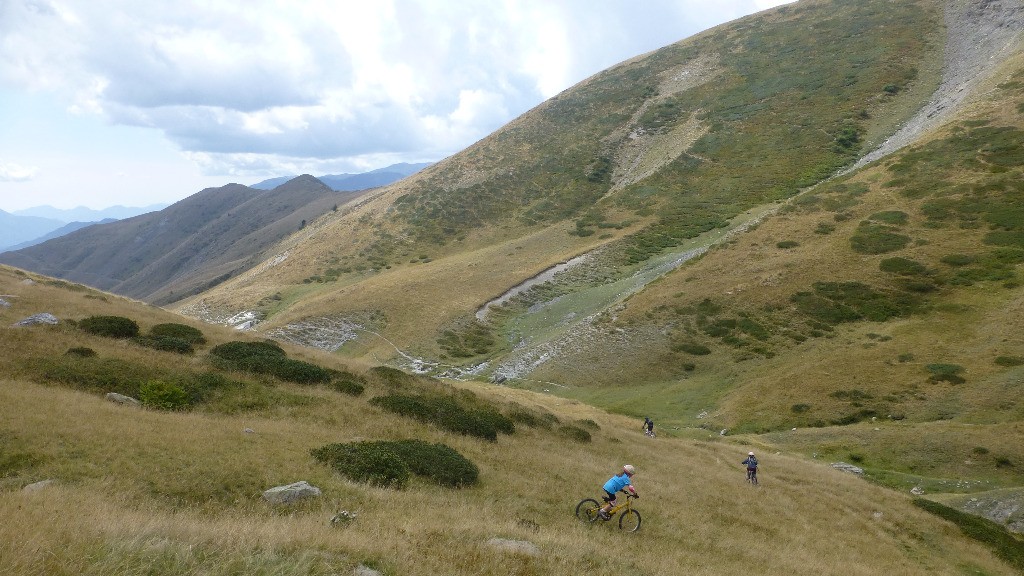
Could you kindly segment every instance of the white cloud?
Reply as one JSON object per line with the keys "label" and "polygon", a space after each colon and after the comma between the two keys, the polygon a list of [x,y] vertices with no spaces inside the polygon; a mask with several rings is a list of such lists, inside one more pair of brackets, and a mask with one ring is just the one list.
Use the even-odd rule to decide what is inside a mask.
{"label": "white cloud", "polygon": [[155,128],[207,173],[238,174],[316,166],[358,166],[372,160],[421,161],[450,155],[584,77],[633,56],[679,40],[713,24],[781,3],[774,0],[649,0],[639,4],[612,0],[462,0],[453,3],[428,0],[376,0],[372,2],[225,0],[207,3],[122,0],[0,0],[0,88],[60,93],[72,113],[100,115],[111,124]]}
{"label": "white cloud", "polygon": [[23,182],[31,180],[35,177],[38,171],[38,167],[28,166],[22,166],[17,164],[0,162],[0,181],[7,182]]}

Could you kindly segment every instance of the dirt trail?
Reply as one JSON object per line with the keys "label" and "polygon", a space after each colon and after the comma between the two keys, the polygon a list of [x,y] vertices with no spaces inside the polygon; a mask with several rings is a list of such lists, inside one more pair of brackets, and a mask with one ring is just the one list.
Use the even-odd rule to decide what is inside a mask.
{"label": "dirt trail", "polygon": [[997,66],[1021,40],[1021,33],[1024,28],[1024,4],[1021,0],[947,0],[945,8],[945,22],[947,31],[942,82],[928,103],[913,117],[879,147],[862,158],[844,173],[850,172],[900,149],[912,143],[925,132],[942,124],[963,102],[973,91],[976,85],[991,74]]}

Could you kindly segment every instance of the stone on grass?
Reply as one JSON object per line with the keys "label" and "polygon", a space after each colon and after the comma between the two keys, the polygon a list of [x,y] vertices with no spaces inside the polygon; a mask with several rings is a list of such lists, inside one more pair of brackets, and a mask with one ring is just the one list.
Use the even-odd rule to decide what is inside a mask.
{"label": "stone on grass", "polygon": [[27,485],[22,488],[22,491],[28,493],[40,491],[51,485],[55,483],[55,480],[51,479],[40,481]]}
{"label": "stone on grass", "polygon": [[2,307],[6,308],[11,306],[10,302],[2,298],[0,298],[0,307]]}
{"label": "stone on grass", "polygon": [[362,564],[359,564],[355,569],[353,573],[354,576],[383,576],[383,573]]}
{"label": "stone on grass", "polygon": [[273,504],[289,504],[303,499],[319,497],[322,491],[318,488],[309,484],[305,481],[300,481],[292,484],[271,488],[263,492],[263,498]]}
{"label": "stone on grass", "polygon": [[55,325],[59,323],[59,320],[53,315],[49,313],[40,313],[24,319],[14,324],[14,326],[30,326],[43,324],[48,325]]}
{"label": "stone on grass", "polygon": [[859,475],[863,475],[863,469],[853,465],[847,463],[841,462],[837,462],[830,465],[834,468],[843,471],[848,472]]}
{"label": "stone on grass", "polygon": [[117,393],[111,392],[106,394],[105,398],[109,401],[124,405],[133,406],[139,406],[141,405],[140,401],[131,397]]}

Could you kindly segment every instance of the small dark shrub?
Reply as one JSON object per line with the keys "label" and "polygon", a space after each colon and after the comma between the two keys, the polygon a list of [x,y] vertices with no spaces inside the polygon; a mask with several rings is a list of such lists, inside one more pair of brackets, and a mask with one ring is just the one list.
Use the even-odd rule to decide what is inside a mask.
{"label": "small dark shrub", "polygon": [[973,256],[961,254],[954,254],[942,257],[940,261],[945,264],[956,267],[969,265],[977,261],[977,257]]}
{"label": "small dark shrub", "polygon": [[673,346],[674,350],[685,352],[692,355],[707,355],[711,353],[711,349],[706,346],[691,342],[683,342]]}
{"label": "small dark shrub", "polygon": [[82,330],[96,335],[113,338],[130,338],[139,335],[139,327],[136,322],[128,318],[117,316],[93,316],[85,318],[78,322],[78,327]]}
{"label": "small dark shrub", "polygon": [[514,429],[514,424],[495,411],[484,409],[468,409],[452,398],[448,396],[391,394],[370,399],[371,404],[400,415],[431,423],[453,432],[477,437],[496,442],[498,432],[509,433]]}
{"label": "small dark shrub", "polygon": [[976,447],[972,450],[972,454],[973,453],[980,456],[986,455],[990,452],[987,448],[983,447]]}
{"label": "small dark shrub", "polygon": [[910,217],[905,212],[899,211],[885,211],[870,215],[868,220],[894,225],[902,225],[907,223]]}
{"label": "small dark shrub", "polygon": [[1009,458],[1004,456],[1000,456],[995,458],[995,463],[997,468],[1013,468],[1013,463]]}
{"label": "small dark shrub", "polygon": [[65,355],[70,356],[74,356],[84,358],[94,357],[98,355],[93,349],[86,347],[75,347],[68,349],[65,353]]}
{"label": "small dark shrub", "polygon": [[192,345],[189,341],[174,337],[156,336],[140,336],[130,339],[136,344],[162,351],[172,352],[180,354],[190,354],[194,353],[194,349]]}
{"label": "small dark shrub", "polygon": [[525,409],[520,408],[516,408],[507,413],[508,418],[515,423],[524,425],[533,428],[538,428],[549,429],[553,426],[551,421]]}
{"label": "small dark shrub", "polygon": [[808,412],[811,408],[811,406],[807,404],[802,403],[798,403],[791,406],[791,410],[793,413],[800,414]]}
{"label": "small dark shrub", "polygon": [[201,345],[206,343],[206,339],[201,331],[191,326],[175,323],[164,323],[155,325],[150,330],[150,335],[156,337],[166,337],[179,339],[194,345]]}
{"label": "small dark shrub", "polygon": [[864,254],[883,254],[904,248],[910,241],[910,237],[895,232],[891,227],[877,224],[862,223],[856,232],[850,239],[852,249],[856,252]]}
{"label": "small dark shrub", "polygon": [[378,379],[388,386],[395,387],[401,387],[414,384],[416,380],[415,376],[394,368],[383,366],[377,366],[368,370],[368,374]]}
{"label": "small dark shrub", "polygon": [[151,380],[141,385],[139,391],[139,399],[143,406],[160,410],[176,411],[185,409],[188,405],[188,396],[184,389],[177,385],[159,380]]}
{"label": "small dark shrub", "polygon": [[330,466],[343,475],[356,482],[364,482],[375,485],[400,489],[407,485],[410,475],[410,467],[401,457],[382,443],[370,442],[357,442],[345,444],[335,443],[311,450],[312,456],[319,462]]}
{"label": "small dark shrub", "polygon": [[590,432],[580,427],[568,425],[563,425],[558,428],[559,434],[573,441],[581,443],[589,443],[592,439]]}
{"label": "small dark shrub", "polygon": [[916,261],[900,257],[883,259],[880,263],[879,269],[884,272],[908,276],[923,275],[927,273],[927,268],[922,264]]}
{"label": "small dark shrub", "polygon": [[1024,365],[1024,357],[1018,356],[1000,356],[995,359],[995,363],[1000,366],[1009,367]]}
{"label": "small dark shrub", "polygon": [[781,249],[786,249],[793,248],[799,246],[798,242],[790,240],[785,241],[781,241],[776,244],[777,247]]}
{"label": "small dark shrub", "polygon": [[591,419],[582,419],[576,421],[575,424],[583,428],[591,430],[596,431],[600,430],[600,426],[596,422]]}
{"label": "small dark shrub", "polygon": [[960,384],[965,382],[965,379],[959,375],[965,368],[955,364],[948,364],[936,363],[926,365],[927,370],[932,374],[929,378],[929,382],[938,382],[945,381],[954,384]]}
{"label": "small dark shrub", "polygon": [[332,378],[328,385],[331,389],[339,392],[353,396],[360,396],[364,391],[365,379],[355,374],[342,371],[332,373]]}

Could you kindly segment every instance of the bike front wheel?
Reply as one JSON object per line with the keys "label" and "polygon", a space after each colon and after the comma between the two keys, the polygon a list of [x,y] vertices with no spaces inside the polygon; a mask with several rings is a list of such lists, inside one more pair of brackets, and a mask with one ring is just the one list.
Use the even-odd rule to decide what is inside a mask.
{"label": "bike front wheel", "polygon": [[634,509],[629,509],[631,510],[624,511],[620,517],[619,522],[619,528],[629,532],[635,532],[640,528],[642,520],[640,513]]}
{"label": "bike front wheel", "polygon": [[575,515],[580,521],[589,523],[595,521],[598,517],[598,511],[601,506],[595,499],[587,498],[579,502],[575,510]]}

